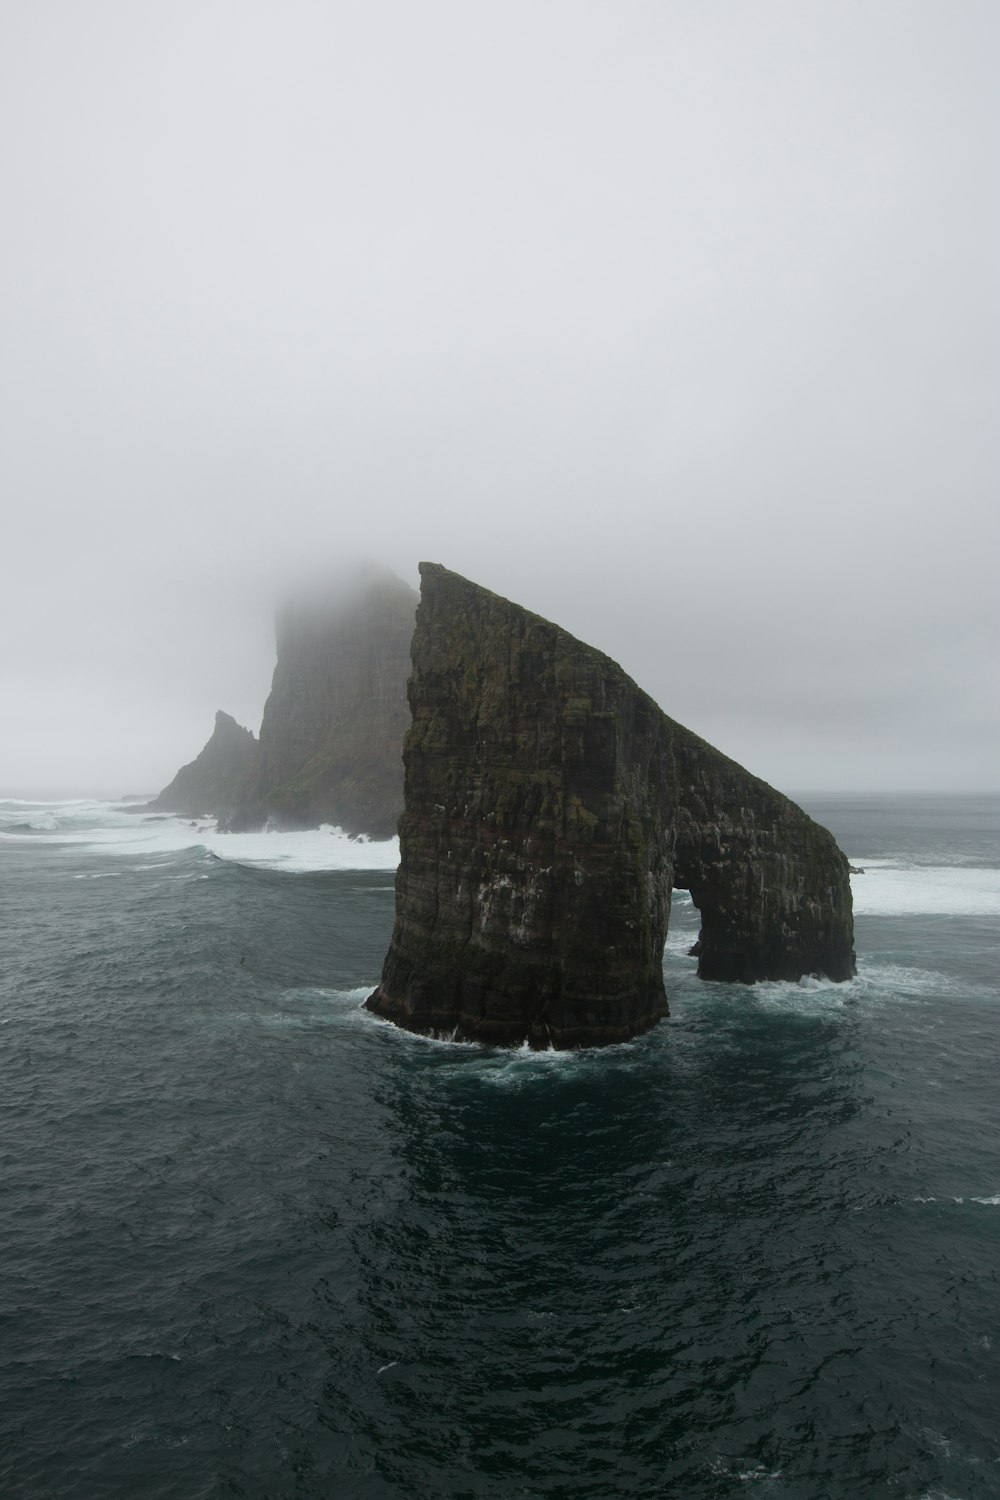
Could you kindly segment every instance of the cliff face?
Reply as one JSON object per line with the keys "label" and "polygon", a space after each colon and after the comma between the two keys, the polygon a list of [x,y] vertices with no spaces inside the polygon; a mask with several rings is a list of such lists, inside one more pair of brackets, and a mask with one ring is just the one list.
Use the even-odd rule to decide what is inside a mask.
{"label": "cliff face", "polygon": [[843,980],[854,972],[852,907],[847,864],[830,835],[791,802],[663,714],[615,663],[556,626],[440,567],[424,563],[409,693],[413,721],[405,740],[405,797],[394,931],[379,988],[367,1003],[372,1010],[414,1031],[466,1040],[560,1048],[617,1042],[642,1033],[668,1012],[661,962],[673,887],[689,888],[702,913],[699,972],[708,979],[794,978],[815,971]]}
{"label": "cliff face", "polygon": [[233,831],[273,824],[294,828],[334,822],[348,831],[385,839],[394,835],[403,804],[401,747],[409,718],[405,691],[417,594],[388,572],[374,571],[331,600],[293,604],[279,612],[276,623],[277,658],[271,691],[263,715],[257,759],[241,788],[236,809],[224,822]]}
{"label": "cliff face", "polygon": [[181,768],[171,782],[147,807],[154,810],[175,812],[190,816],[206,813],[219,813],[235,804],[239,788],[256,760],[257,743],[252,733],[240,725],[229,715],[220,710],[216,714],[213,733],[196,759]]}

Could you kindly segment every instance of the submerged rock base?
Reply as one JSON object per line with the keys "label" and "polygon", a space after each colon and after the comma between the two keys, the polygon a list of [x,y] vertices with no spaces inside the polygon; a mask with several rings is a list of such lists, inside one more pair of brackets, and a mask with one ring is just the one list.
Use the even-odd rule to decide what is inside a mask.
{"label": "submerged rock base", "polygon": [[366,1003],[371,1010],[417,1033],[497,1044],[565,1048],[611,1044],[642,1034],[668,1013],[661,963],[674,887],[688,888],[702,915],[698,973],[714,980],[796,979],[812,972],[843,980],[854,974],[852,905],[847,863],[831,836],[797,806],[666,716],[613,661],[552,624],[437,565],[424,563],[408,695],[413,719],[404,747],[405,795],[394,931],[379,987]]}

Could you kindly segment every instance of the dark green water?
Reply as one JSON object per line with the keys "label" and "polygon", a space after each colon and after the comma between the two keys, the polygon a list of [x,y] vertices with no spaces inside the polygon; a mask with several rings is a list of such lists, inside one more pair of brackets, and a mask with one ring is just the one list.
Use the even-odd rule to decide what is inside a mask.
{"label": "dark green water", "polygon": [[[859,979],[848,985],[701,985],[686,954],[698,914],[678,903],[665,961],[673,1018],[633,1046],[573,1055],[492,1052],[420,1041],[375,1021],[358,1007],[377,979],[392,920],[391,871],[289,872],[216,859],[205,849],[117,843],[110,812],[51,809],[46,827],[0,839],[0,902],[4,917],[0,1023],[0,1492],[6,1497],[170,1497],[621,1497],[972,1500],[1000,1496],[1000,1157],[998,1153],[998,799],[874,799],[809,804],[867,873],[857,879]],[[0,802],[9,827],[24,811]]]}

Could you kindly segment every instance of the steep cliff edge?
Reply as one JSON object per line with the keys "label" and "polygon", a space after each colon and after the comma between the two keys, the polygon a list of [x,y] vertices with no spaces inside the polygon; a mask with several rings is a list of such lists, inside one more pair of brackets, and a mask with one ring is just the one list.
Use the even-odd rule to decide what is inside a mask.
{"label": "steep cliff edge", "polygon": [[394,837],[403,802],[401,745],[409,722],[406,687],[417,594],[385,569],[371,569],[344,588],[310,601],[299,600],[279,611],[276,622],[277,658],[270,695],[265,705],[256,760],[240,790],[236,808],[222,823],[233,832],[273,824],[288,828],[316,826],[325,821],[376,838]]}
{"label": "steep cliff edge", "polygon": [[404,745],[405,792],[395,926],[380,985],[367,1003],[372,1010],[415,1032],[495,1043],[561,1048],[619,1042],[651,1028],[667,1011],[661,960],[674,887],[689,888],[703,916],[698,970],[706,979],[796,978],[815,971],[842,980],[854,973],[852,906],[847,863],[830,834],[790,801],[672,720],[610,659],[549,622],[435,564],[424,564],[408,695],[413,718]]}
{"label": "steep cliff edge", "polygon": [[254,735],[220,709],[216,714],[213,733],[196,759],[184,766],[154,800],[141,809],[180,813],[190,817],[205,813],[217,814],[235,805],[239,788],[256,760],[257,744]]}

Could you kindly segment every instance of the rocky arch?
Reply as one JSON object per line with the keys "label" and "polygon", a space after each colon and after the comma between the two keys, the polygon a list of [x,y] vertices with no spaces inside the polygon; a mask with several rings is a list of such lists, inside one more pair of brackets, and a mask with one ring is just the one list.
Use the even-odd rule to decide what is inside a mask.
{"label": "rocky arch", "polygon": [[661,961],[675,883],[688,887],[702,912],[701,975],[727,979],[795,978],[818,971],[840,980],[855,972],[848,865],[829,834],[791,802],[666,716],[613,661],[556,626],[435,564],[424,564],[408,694],[413,720],[404,745],[405,796],[394,930],[380,986],[367,1002],[372,1010],[416,1032],[487,1042],[562,1048],[618,1042],[646,1031],[668,1012]]}

